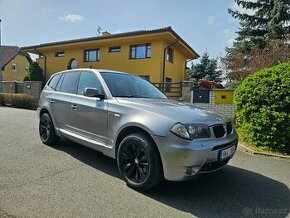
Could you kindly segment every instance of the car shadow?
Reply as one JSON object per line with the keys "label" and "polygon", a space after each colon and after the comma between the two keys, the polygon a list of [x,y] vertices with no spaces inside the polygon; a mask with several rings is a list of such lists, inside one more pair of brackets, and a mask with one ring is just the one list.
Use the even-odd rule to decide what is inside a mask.
{"label": "car shadow", "polygon": [[106,173],[109,175],[122,179],[121,175],[119,173],[116,160],[113,159],[102,154],[102,153],[73,142],[66,139],[62,139],[57,143],[59,144],[52,147],[56,149],[65,152],[80,161],[96,169]]}
{"label": "car shadow", "polygon": [[[289,212],[290,194],[289,189],[285,184],[254,172],[233,166],[228,165],[221,170],[210,174],[200,175],[197,179],[187,182],[169,182],[165,181],[153,189],[147,192],[139,193],[178,210],[186,212],[198,217],[242,217],[246,216],[263,217],[287,217]],[[105,156],[101,153],[82,146],[73,142],[65,140],[61,140],[60,145],[57,149],[67,153],[78,160],[94,168],[117,178],[122,179],[119,173],[116,162],[114,159]]]}

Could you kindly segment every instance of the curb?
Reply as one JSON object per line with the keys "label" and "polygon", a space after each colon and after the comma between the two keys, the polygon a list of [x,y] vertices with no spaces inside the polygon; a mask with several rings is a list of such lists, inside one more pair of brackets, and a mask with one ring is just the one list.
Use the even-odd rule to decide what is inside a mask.
{"label": "curb", "polygon": [[272,153],[257,151],[250,148],[240,143],[239,143],[237,147],[238,147],[239,150],[249,153],[253,155],[269,156],[270,157],[280,158],[290,160],[290,156],[286,155],[272,154]]}

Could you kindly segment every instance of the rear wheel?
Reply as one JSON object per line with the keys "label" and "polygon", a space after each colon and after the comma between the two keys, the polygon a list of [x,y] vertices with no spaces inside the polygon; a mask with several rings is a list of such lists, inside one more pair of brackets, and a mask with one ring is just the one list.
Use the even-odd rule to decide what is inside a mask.
{"label": "rear wheel", "polygon": [[147,190],[158,184],[162,180],[163,176],[161,163],[158,151],[150,138],[146,134],[140,133],[136,133],[126,136],[121,142],[118,150],[117,159],[119,170],[127,184],[131,187],[138,190],[143,191]]}
{"label": "rear wheel", "polygon": [[44,144],[48,145],[52,145],[58,142],[59,141],[59,137],[56,135],[54,126],[50,116],[46,113],[45,113],[41,116],[39,124],[39,134],[41,139]]}

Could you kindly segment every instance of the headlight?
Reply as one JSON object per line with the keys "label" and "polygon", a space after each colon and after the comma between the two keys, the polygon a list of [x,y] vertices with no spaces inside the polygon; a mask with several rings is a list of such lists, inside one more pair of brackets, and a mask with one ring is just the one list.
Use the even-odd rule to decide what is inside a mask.
{"label": "headlight", "polygon": [[180,137],[186,139],[191,140],[199,138],[210,138],[210,133],[209,128],[207,125],[201,124],[185,124],[177,123],[171,128],[171,132]]}

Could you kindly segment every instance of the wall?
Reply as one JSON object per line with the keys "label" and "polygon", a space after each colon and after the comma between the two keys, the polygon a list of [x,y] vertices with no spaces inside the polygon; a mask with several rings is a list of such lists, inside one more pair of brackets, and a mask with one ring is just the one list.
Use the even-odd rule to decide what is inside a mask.
{"label": "wall", "polygon": [[35,98],[34,99],[38,102],[40,95],[40,94],[42,90],[42,82],[38,81],[25,81],[23,84],[23,93],[31,96]]}
{"label": "wall", "polygon": [[2,92],[5,93],[17,93],[26,94],[32,96],[37,102],[39,99],[39,97],[42,90],[42,82],[38,81],[31,81],[19,82],[3,81],[2,84]]}
{"label": "wall", "polygon": [[[5,66],[4,71],[2,71],[3,81],[23,81],[24,77],[26,73],[26,67],[29,67],[30,64],[26,57],[22,55],[18,55],[13,59]],[[12,68],[12,64],[16,64],[16,71],[13,71]]]}
{"label": "wall", "polygon": [[[223,115],[227,117],[234,118],[235,114],[234,111],[233,96],[234,90],[227,90],[221,89],[223,90],[209,90],[209,102],[207,103],[195,103],[193,98],[194,92],[193,90],[191,96],[191,100],[192,99],[191,103],[192,103],[196,106],[210,110],[218,113]],[[223,96],[226,96],[226,98],[223,98]]]}
{"label": "wall", "polygon": [[17,82],[5,81],[3,81],[2,84],[2,92],[5,93],[17,93]]}
{"label": "wall", "polygon": [[[185,73],[184,75],[185,70],[185,66],[186,60],[185,56],[173,45],[171,48],[174,50],[173,61],[173,63],[170,62],[166,60],[165,63],[166,63],[165,70],[165,77],[167,77],[171,78],[173,83],[180,82],[184,80],[185,78],[184,79]],[[169,45],[167,45],[163,47],[167,47]]]}
{"label": "wall", "polygon": [[192,81],[182,81],[181,86],[181,100],[187,102],[191,102],[192,94],[191,96]]}
{"label": "wall", "polygon": [[[139,37],[134,40],[127,41],[125,40],[103,42],[85,43],[78,45],[64,46],[60,45],[48,48],[39,49],[46,57],[46,80],[53,74],[66,69],[71,59],[76,59],[78,63],[78,68],[86,68],[105,69],[121,71],[139,75],[150,75],[150,81],[157,83],[162,82],[163,58],[163,54],[164,48],[168,46],[168,43],[163,40],[151,38],[146,38]],[[180,82],[183,80],[185,67],[186,57],[174,47],[174,62],[173,64],[166,61],[166,77],[172,78],[172,82]],[[139,59],[130,59],[130,45],[146,44],[151,43],[152,54],[151,58]],[[100,60],[95,62],[84,62],[84,50],[96,48],[100,49]],[[121,52],[109,52],[109,46],[121,46]],[[64,51],[66,55],[63,57],[55,57],[55,52]],[[44,58],[36,60],[44,70]]]}

